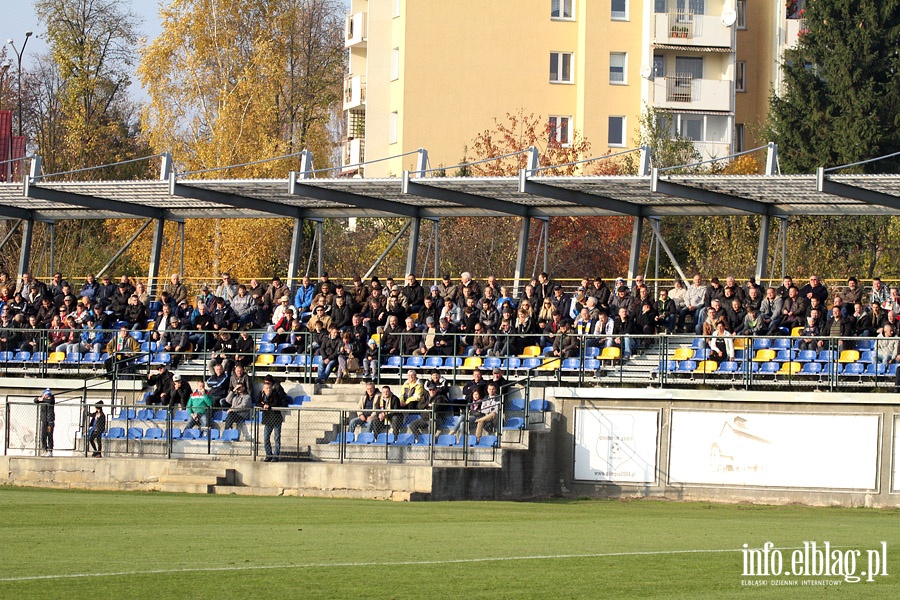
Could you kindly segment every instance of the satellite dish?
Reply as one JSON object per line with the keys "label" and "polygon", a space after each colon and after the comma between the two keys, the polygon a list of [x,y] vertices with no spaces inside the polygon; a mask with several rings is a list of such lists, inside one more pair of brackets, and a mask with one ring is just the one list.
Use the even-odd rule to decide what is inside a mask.
{"label": "satellite dish", "polygon": [[727,6],[723,11],[722,17],[722,21],[724,25],[730,27],[734,25],[736,21],[737,16],[736,12],[733,7]]}
{"label": "satellite dish", "polygon": [[642,77],[648,79],[650,78],[652,74],[652,70],[651,66],[647,65],[643,65],[640,71],[641,78]]}

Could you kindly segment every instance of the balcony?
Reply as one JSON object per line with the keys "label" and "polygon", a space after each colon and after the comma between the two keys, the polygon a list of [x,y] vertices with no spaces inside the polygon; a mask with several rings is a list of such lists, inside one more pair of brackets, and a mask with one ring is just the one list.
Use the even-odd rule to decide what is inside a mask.
{"label": "balcony", "polygon": [[344,89],[344,93],[343,110],[349,110],[364,106],[366,101],[366,89],[365,78],[361,76],[350,76],[345,78]]}
{"label": "balcony", "polygon": [[687,109],[731,112],[731,80],[694,79],[691,74],[676,74],[671,76],[657,76],[652,82],[652,103],[655,108],[682,110]]}
{"label": "balcony", "polygon": [[694,147],[700,155],[702,160],[710,160],[729,156],[732,152],[730,142],[694,141]]}
{"label": "balcony", "polygon": [[364,150],[365,146],[365,142],[363,138],[357,138],[344,141],[342,145],[342,157],[344,166],[353,165],[358,165],[365,161],[365,156]]}
{"label": "balcony", "polygon": [[676,45],[688,47],[723,47],[732,48],[732,28],[723,24],[721,16],[703,15],[681,12],[655,13],[655,26],[653,30],[653,43],[657,44]]}
{"label": "balcony", "polygon": [[363,12],[360,12],[346,15],[345,36],[345,48],[355,47],[364,48],[366,44],[367,38],[366,25],[367,27],[367,13]]}
{"label": "balcony", "polygon": [[805,19],[787,19],[784,23],[784,38],[783,42],[786,49],[793,49],[797,47],[799,43],[799,37],[806,29],[806,23]]}

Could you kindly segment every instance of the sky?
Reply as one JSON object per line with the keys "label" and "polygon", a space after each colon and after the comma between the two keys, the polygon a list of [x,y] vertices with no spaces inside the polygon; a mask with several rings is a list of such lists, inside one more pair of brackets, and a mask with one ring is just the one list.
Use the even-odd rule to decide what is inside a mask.
{"label": "sky", "polygon": [[[0,43],[5,44],[8,39],[14,39],[17,48],[21,49],[21,45],[25,38],[25,32],[30,30],[35,33],[28,41],[23,58],[23,66],[26,70],[33,59],[40,54],[46,53],[48,49],[46,44],[42,38],[44,29],[39,23],[33,7],[33,0],[11,0],[4,3],[3,11],[4,17],[0,24]],[[151,40],[160,32],[161,28],[157,14],[159,0],[121,0],[122,5],[130,5],[132,9],[143,21],[140,27],[140,34]],[[145,101],[148,96],[139,88],[139,83],[135,82],[132,86],[131,94],[136,100]],[[7,56],[15,60],[15,53],[7,46]]]}

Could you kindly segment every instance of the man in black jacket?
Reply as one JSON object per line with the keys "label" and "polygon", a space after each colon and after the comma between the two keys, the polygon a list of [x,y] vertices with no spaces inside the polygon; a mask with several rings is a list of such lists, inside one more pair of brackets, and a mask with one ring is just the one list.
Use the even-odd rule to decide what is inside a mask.
{"label": "man in black jacket", "polygon": [[[284,419],[282,411],[278,410],[287,406],[287,396],[280,384],[275,382],[271,376],[267,375],[264,379],[262,389],[258,397],[256,405],[262,410],[262,423],[264,427],[264,448],[266,456],[263,462],[278,462],[280,456],[281,434],[281,429]],[[274,453],[271,441],[274,433]]]}
{"label": "man in black jacket", "polygon": [[319,371],[316,383],[320,384],[324,384],[338,364],[338,358],[340,354],[342,342],[337,328],[332,325],[329,329],[329,336],[323,340],[319,349],[319,353],[322,359],[322,363],[319,367]]}
{"label": "man in black jacket", "polygon": [[172,398],[174,391],[174,385],[173,376],[165,364],[159,364],[157,374],[148,374],[148,385],[155,386],[155,389],[147,395],[145,401],[147,405],[153,405],[160,404],[169,406],[172,402]]}

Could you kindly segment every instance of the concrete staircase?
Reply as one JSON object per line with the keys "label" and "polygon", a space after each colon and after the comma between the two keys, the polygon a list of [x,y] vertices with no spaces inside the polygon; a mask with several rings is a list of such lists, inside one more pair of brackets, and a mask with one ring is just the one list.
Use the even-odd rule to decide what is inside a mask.
{"label": "concrete staircase", "polygon": [[164,472],[160,474],[157,483],[152,487],[158,491],[167,492],[202,493],[216,493],[215,490],[219,488],[227,488],[235,486],[235,470],[218,465],[213,461],[183,460],[172,460],[167,462]]}

